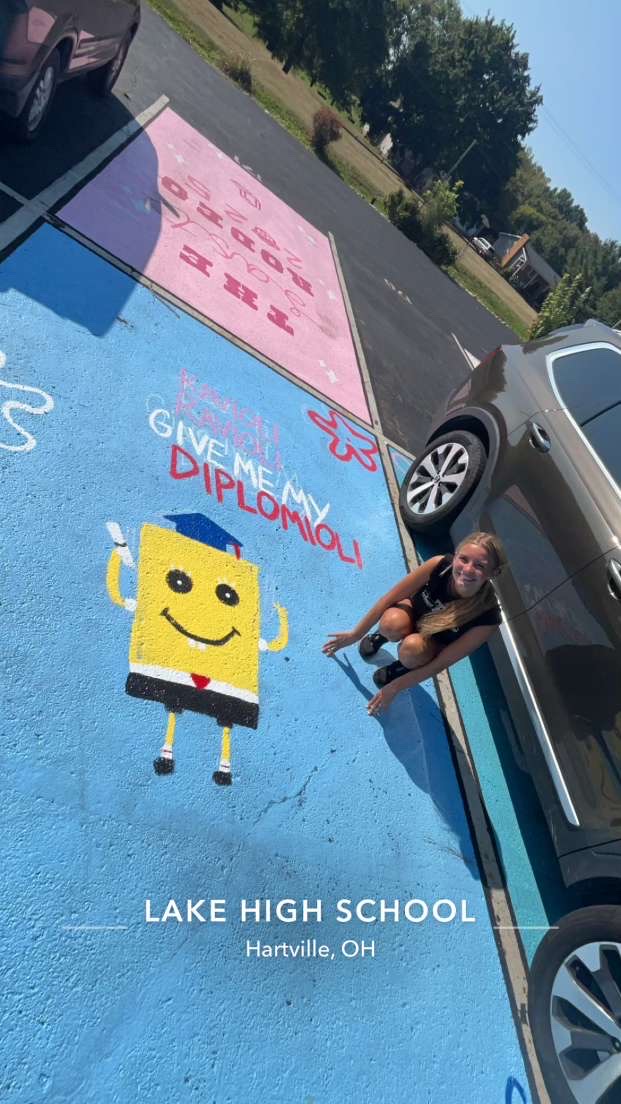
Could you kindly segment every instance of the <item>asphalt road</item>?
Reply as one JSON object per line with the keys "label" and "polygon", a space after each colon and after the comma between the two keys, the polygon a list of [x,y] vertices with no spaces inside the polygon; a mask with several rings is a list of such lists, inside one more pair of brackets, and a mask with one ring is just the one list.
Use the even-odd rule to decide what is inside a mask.
{"label": "asphalt road", "polygon": [[[169,96],[171,107],[224,151],[259,173],[264,184],[323,232],[334,234],[362,340],[385,434],[411,452],[419,452],[431,417],[439,403],[468,370],[451,334],[479,358],[500,342],[515,342],[517,337],[446,276],[369,204],[358,197],[330,170],[279,126],[263,108],[200,58],[145,3],[141,28],[113,97],[106,101],[93,100],[75,81],[61,87],[45,132],[34,148],[6,145],[1,151],[0,180],[25,196],[31,198],[163,94]],[[2,199],[0,220],[14,209]]]}

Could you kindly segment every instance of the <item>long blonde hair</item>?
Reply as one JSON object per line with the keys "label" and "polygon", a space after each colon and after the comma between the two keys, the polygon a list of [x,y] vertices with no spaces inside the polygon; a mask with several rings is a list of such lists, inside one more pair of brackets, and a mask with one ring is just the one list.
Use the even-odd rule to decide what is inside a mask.
{"label": "long blonde hair", "polygon": [[[427,638],[442,631],[455,629],[496,605],[496,599],[492,583],[488,579],[473,596],[468,598],[458,598],[447,604],[443,610],[435,611],[424,615],[417,624],[417,630],[422,636]],[[507,564],[507,558],[503,545],[499,538],[492,534],[484,532],[474,532],[460,541],[455,554],[466,544],[473,544],[483,548],[489,555],[492,562],[492,568],[495,575],[499,574]]]}

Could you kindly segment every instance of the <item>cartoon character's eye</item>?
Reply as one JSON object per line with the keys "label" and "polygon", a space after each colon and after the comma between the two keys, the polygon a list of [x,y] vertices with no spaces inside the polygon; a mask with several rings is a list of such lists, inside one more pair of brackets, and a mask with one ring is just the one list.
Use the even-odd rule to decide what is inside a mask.
{"label": "cartoon character's eye", "polygon": [[215,593],[219,600],[225,604],[232,606],[239,604],[239,596],[233,588],[227,584],[221,583],[216,588]]}
{"label": "cartoon character's eye", "polygon": [[179,570],[175,569],[168,572],[166,577],[166,581],[170,589],[177,593],[187,593],[192,589],[193,585],[192,580],[188,574]]}

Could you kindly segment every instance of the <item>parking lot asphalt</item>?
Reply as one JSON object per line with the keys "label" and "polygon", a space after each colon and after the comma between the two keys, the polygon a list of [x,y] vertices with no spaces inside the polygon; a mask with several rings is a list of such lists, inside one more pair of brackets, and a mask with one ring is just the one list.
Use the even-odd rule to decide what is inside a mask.
{"label": "parking lot asphalt", "polygon": [[[120,86],[118,97],[103,109],[96,126],[86,138],[89,109],[70,85],[61,90],[60,117],[51,119],[44,146],[19,153],[3,161],[0,179],[28,198],[36,195],[93,147],[125,124],[130,116],[147,107],[164,92],[171,98],[171,109],[217,147],[260,176],[264,186],[316,229],[334,234],[364,349],[385,435],[413,453],[424,442],[425,429],[439,397],[463,377],[468,368],[452,337],[453,333],[471,353],[481,356],[499,341],[513,339],[511,334],[436,268],[367,204],[357,198],[320,163],[279,128],[257,105],[199,59],[147,8],[143,26]],[[38,364],[46,364],[49,393],[40,389],[47,385],[43,376],[28,376],[28,383],[44,404],[53,397],[59,411],[62,403],[79,419],[80,431],[74,431],[76,445],[81,454],[98,434],[88,404],[88,393],[96,381],[106,380],[109,358],[117,356],[120,332],[126,335],[117,369],[133,373],[126,386],[147,387],[150,370],[145,351],[137,356],[129,347],[139,334],[146,334],[155,316],[142,291],[138,294],[124,281],[105,277],[103,262],[79,260],[75,245],[66,253],[48,228],[37,238],[46,245],[22,244],[4,268],[3,290],[9,293],[12,315],[18,318],[23,305],[30,301],[40,311],[33,348],[38,350]],[[448,882],[455,887],[464,874],[471,896],[478,878],[467,817],[463,813],[450,759],[441,747],[444,736],[431,687],[425,699],[419,694],[411,712],[385,731],[386,749],[397,774],[363,792],[357,770],[374,772],[374,754],[364,753],[355,769],[353,789],[338,819],[343,859],[354,844],[344,828],[347,821],[356,826],[355,810],[367,804],[378,834],[371,846],[380,854],[388,846],[395,863],[403,865],[394,892],[411,892],[410,885],[424,885],[430,892]],[[528,855],[539,830],[536,812],[533,830],[531,796],[504,761],[498,716],[502,709],[502,693],[484,657],[478,665],[460,665],[456,680],[460,705],[477,760],[479,776],[520,925],[545,926],[555,911],[554,893],[545,888],[543,864],[538,872]],[[480,990],[489,994],[484,1031],[499,1031],[497,1049],[500,1059],[489,1082],[482,1066],[468,1071],[479,1099],[526,1100],[527,1082],[513,1030],[505,1016],[509,1007],[498,1002],[502,982],[491,938],[479,945],[471,944],[463,966],[481,951],[481,964],[476,968],[480,978],[490,971]],[[366,530],[385,530],[377,548],[370,547],[369,556],[387,564],[388,548],[398,544],[388,502],[379,507],[372,493],[365,511],[363,495],[354,479],[349,493],[345,482],[342,489],[349,502],[341,507],[353,539],[357,517]],[[62,374],[56,378],[51,363],[41,355],[45,348],[65,348],[67,366],[81,357],[84,330],[102,343],[89,373],[83,379],[84,390],[71,395]],[[146,398],[148,416],[158,409],[160,418],[149,424],[152,432],[166,439],[166,409],[170,406],[180,364],[172,353],[167,360],[162,352],[151,392]],[[98,475],[91,469],[86,483],[77,465],[75,489],[85,515],[100,515],[90,496],[98,478],[113,488],[112,473],[124,447],[119,433],[106,433],[106,450],[109,456]],[[146,493],[126,505],[134,541],[146,515],[162,514],[165,507],[161,472],[143,482]],[[125,785],[120,777],[109,785],[99,773],[91,775],[99,811],[109,802],[115,811],[102,830],[111,847],[116,823],[125,820],[124,806],[116,808],[113,788]],[[272,686],[269,692],[276,706],[276,715],[290,727],[299,723],[300,710],[307,719],[314,709],[306,694],[300,700]],[[404,994],[403,1011],[393,1017],[394,1057],[399,1062],[406,1061],[407,1041],[402,1031],[407,1027],[422,1042],[423,1020],[411,1019],[413,1012]],[[275,384],[259,384],[265,370],[259,364],[252,370],[257,378],[257,406],[261,395],[270,413],[261,415],[267,425],[273,409],[297,408],[307,398],[283,398]],[[36,465],[33,485],[46,528],[54,530],[57,524],[46,514],[45,495],[52,504],[59,494],[53,471],[44,477]],[[238,392],[247,402],[243,381],[251,366],[240,368],[229,353],[218,352],[216,359],[223,374],[205,378],[211,388],[216,380],[235,379]],[[433,1098],[439,1071],[436,1052],[420,1069],[413,1097],[417,1102]],[[365,691],[368,672],[358,664],[344,663],[342,672],[353,711]],[[270,829],[280,838],[304,836],[304,808],[307,780],[295,796],[302,823],[286,816]],[[20,332],[17,327],[10,346],[10,378],[16,382],[34,359],[19,348]],[[312,724],[320,744],[328,731],[330,710],[342,709],[342,683],[331,689],[335,704],[319,711]],[[269,778],[257,761],[260,783],[250,800],[259,820],[282,799],[268,796],[266,806],[262,800]],[[141,430],[138,416],[121,381],[122,375],[115,378],[121,400],[120,411],[130,419],[132,441],[140,441]],[[71,841],[71,829],[65,841],[68,855],[75,846],[88,871],[96,836],[91,831]],[[275,564],[280,564],[278,548],[268,540],[257,559],[264,561],[270,592],[274,592]],[[52,431],[51,446],[63,463],[72,462],[60,438],[70,439],[71,430],[63,412],[58,431]],[[326,582],[325,630],[336,607],[336,596],[342,585],[335,574],[329,572]],[[80,101],[77,118],[83,120],[68,145],[59,143],[56,127],[74,117],[73,100]],[[409,821],[418,827],[410,841],[412,861],[404,863],[398,823]],[[423,954],[439,972],[439,999],[448,962],[440,964],[443,951],[430,943]],[[332,1061],[324,1069],[324,1100],[336,1099],[339,1080]],[[174,868],[168,862],[156,877],[157,853],[149,857],[150,870],[163,896]],[[317,769],[311,756],[307,764],[300,745],[294,756],[300,760],[290,777],[294,788],[308,765],[310,780]],[[156,328],[161,340],[171,350],[178,346],[177,327],[167,328],[159,312]],[[309,852],[303,864],[309,878],[316,878],[316,870],[326,859],[322,843],[317,852]],[[140,704],[132,714],[132,725],[145,729],[138,742],[143,749],[154,722],[153,712],[145,725]],[[75,1087],[78,1067],[72,1058],[71,1068],[54,1086],[58,1094]],[[314,810],[310,819],[328,833],[333,813],[320,803]],[[361,873],[371,873],[379,894],[384,867],[361,865],[355,880],[363,892]],[[390,941],[390,969],[399,970],[404,950],[402,940]],[[184,493],[197,485],[185,472],[176,490],[183,488],[187,509],[195,509],[195,496]],[[287,878],[295,856],[276,854],[278,877]],[[275,892],[274,874],[260,865],[261,893]],[[244,841],[233,821],[246,816],[242,801],[232,821],[224,817],[240,849]],[[189,791],[185,783],[180,803],[186,811],[198,800],[193,782]],[[474,1023],[473,1041],[469,1046],[460,1040],[467,1069],[476,1047],[474,1041],[481,1026]],[[138,449],[133,457],[134,472],[144,474],[155,457],[147,463]],[[47,259],[54,258],[52,270],[64,274],[53,286],[45,278]],[[99,409],[98,419],[111,428],[116,415],[107,405]],[[28,493],[20,487],[23,471],[17,484],[17,496],[12,507],[19,525],[18,500],[28,501]],[[3,219],[15,212],[16,201],[2,197],[0,211]],[[235,508],[227,505],[224,520],[234,533],[239,499]],[[393,804],[394,820],[386,835],[387,824],[381,824],[387,800]],[[340,499],[330,488],[335,474],[325,473],[324,499]],[[331,872],[321,889],[327,896],[336,890],[338,877]],[[65,325],[64,336],[54,339],[54,325],[49,318],[49,311]],[[17,791],[26,802],[32,788],[21,774]],[[345,1045],[352,1051],[363,1043],[363,1035],[345,1036]],[[139,815],[145,831],[152,813],[148,798]],[[89,868],[106,881],[110,873],[98,859]],[[206,446],[196,432],[187,438],[200,455]],[[281,566],[285,574],[294,575],[290,551],[285,553]],[[455,854],[456,842],[459,873],[438,856]],[[525,950],[530,958],[539,936],[525,936]],[[121,679],[122,656],[115,656],[110,671]],[[165,982],[169,999],[175,999],[177,987],[172,976]],[[83,899],[74,895],[65,901],[72,911],[83,906]],[[51,608],[45,617],[56,635],[60,627]],[[459,1063],[455,1067],[455,1092],[464,1084]],[[88,363],[95,345],[84,344],[82,364]],[[359,601],[367,590],[381,583],[365,577]],[[62,585],[61,574],[52,572],[52,589],[55,593]],[[377,1093],[380,1082],[373,1075],[364,1089]],[[198,856],[186,857],[186,873],[199,863]],[[43,601],[26,586],[25,602]],[[98,718],[108,710],[105,694],[97,707]],[[27,543],[24,547],[25,576],[31,563]],[[81,578],[85,600],[92,584],[88,578]],[[130,908],[133,888],[122,898],[125,909]],[[122,1048],[114,1054],[119,1071],[124,1060]],[[259,1081],[256,1087],[265,1097],[269,1082]],[[320,1026],[320,1037],[329,1039],[328,1023]],[[395,286],[408,294],[411,304],[395,293]],[[458,941],[450,952],[455,954],[455,970],[460,953]],[[217,847],[208,860],[213,867],[218,863]],[[66,499],[63,491],[61,516],[66,523]],[[205,102],[217,103],[217,110],[205,112]],[[403,811],[396,813],[394,785]],[[417,795],[419,803],[413,820],[412,797]],[[258,1040],[253,1040],[251,1053],[259,1057]],[[107,646],[112,647],[112,626],[106,632]],[[105,722],[96,720],[100,737],[104,734]],[[99,1103],[96,1084],[87,1089]],[[430,977],[423,982],[428,994],[433,989]],[[320,469],[319,460],[309,468],[315,476]],[[267,856],[270,846],[261,837],[259,841]],[[221,1077],[224,1052],[217,1051]],[[165,801],[156,815],[166,819]],[[277,1070],[278,1050],[273,1051],[273,1070]],[[195,369],[201,362],[196,341]],[[300,455],[296,475],[305,469]],[[78,686],[71,678],[70,699]],[[300,1027],[308,1031],[307,1018],[301,1018]],[[80,715],[80,726],[88,724],[87,715]],[[166,405],[159,409],[154,401],[162,398]],[[155,1016],[151,996],[144,997]],[[71,809],[73,796],[69,794],[65,807]],[[88,286],[91,294],[85,298],[82,290]],[[327,421],[327,409],[317,415]],[[108,994],[102,999],[102,1008],[108,1004]],[[391,570],[403,570],[396,561]],[[243,882],[241,867],[235,876]],[[310,1085],[312,1062],[307,1066]],[[79,1020],[78,1006],[71,1013]],[[524,816],[531,826],[524,830]],[[419,839],[427,841],[422,852]],[[483,897],[476,897],[484,911]],[[35,549],[35,533],[29,538]],[[343,769],[348,773],[355,760]],[[135,751],[132,768],[137,769]],[[229,845],[220,843],[226,854]],[[60,672],[53,673],[61,684]],[[32,412],[44,413],[42,406]],[[243,1081],[234,1081],[239,1090]],[[169,1091],[176,1092],[173,1080]],[[74,755],[82,754],[76,745]],[[292,437],[289,448],[295,451]],[[33,638],[32,653],[37,649]]]}
{"label": "parking lot asphalt", "polygon": [[[515,342],[515,336],[435,266],[382,217],[276,123],[263,108],[207,64],[145,4],[142,25],[113,99],[94,103],[71,83],[61,88],[55,110],[36,149],[3,151],[0,180],[30,198],[164,93],[170,98],[171,107],[220,149],[253,169],[270,190],[325,234],[331,231],[335,236],[386,435],[413,454],[419,450],[439,399],[464,377],[464,361],[451,335],[455,333],[462,345],[479,358],[503,341]],[[388,284],[408,295],[410,304]]]}

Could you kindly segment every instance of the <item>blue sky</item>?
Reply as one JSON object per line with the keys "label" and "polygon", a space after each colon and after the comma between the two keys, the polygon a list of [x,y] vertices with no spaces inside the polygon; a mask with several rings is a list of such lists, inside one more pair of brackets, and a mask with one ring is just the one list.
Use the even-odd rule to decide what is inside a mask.
{"label": "blue sky", "polygon": [[541,85],[544,103],[538,114],[539,124],[527,139],[536,159],[556,187],[566,187],[586,212],[590,228],[602,237],[621,241],[621,136],[619,125],[621,0],[547,0],[460,0],[464,16],[484,15],[489,11],[495,19],[513,24],[519,49],[529,54],[532,82]]}

